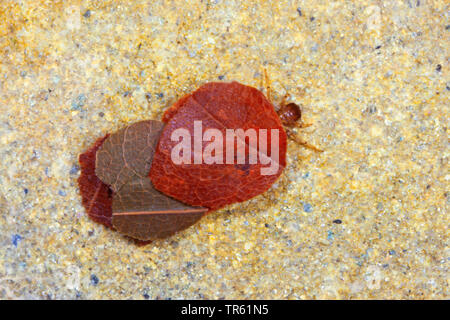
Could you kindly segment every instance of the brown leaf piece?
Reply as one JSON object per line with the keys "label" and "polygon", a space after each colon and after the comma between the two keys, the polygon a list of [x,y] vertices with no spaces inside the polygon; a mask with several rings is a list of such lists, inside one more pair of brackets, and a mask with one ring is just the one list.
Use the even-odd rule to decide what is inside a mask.
{"label": "brown leaf piece", "polygon": [[163,194],[154,188],[148,175],[151,167],[154,152],[164,125],[161,121],[148,120],[135,123],[109,136],[98,149],[96,159],[95,174],[114,191],[112,203],[112,224],[114,228],[123,234],[139,240],[144,241],[167,237],[192,225],[200,219],[208,209],[200,207],[192,207]]}
{"label": "brown leaf piece", "polygon": [[95,173],[103,182],[109,185],[114,192],[119,191],[122,186],[128,182],[136,178],[148,176],[154,152],[162,130],[164,126],[163,122],[152,120],[147,120],[138,122],[119,130],[106,139],[97,152]]}
{"label": "brown leaf piece", "polygon": [[192,207],[166,196],[155,189],[154,188],[149,178],[145,177],[131,181],[124,185],[119,192],[114,195],[113,202],[113,215],[112,222],[115,228],[120,232],[131,237],[142,240],[150,240],[167,237],[187,228],[197,222],[208,209],[199,207]]}

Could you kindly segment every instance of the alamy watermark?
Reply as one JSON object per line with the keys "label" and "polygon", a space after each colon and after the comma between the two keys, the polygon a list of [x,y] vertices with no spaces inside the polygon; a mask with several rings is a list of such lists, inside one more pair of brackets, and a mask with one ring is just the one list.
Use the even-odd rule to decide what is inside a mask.
{"label": "alamy watermark", "polygon": [[[171,140],[178,143],[171,149],[171,159],[176,165],[186,164],[257,164],[258,162],[266,167],[261,167],[260,171],[261,175],[273,175],[277,173],[279,168],[279,129],[256,129],[250,128],[244,131],[243,129],[225,129],[225,138],[222,130],[211,128],[207,129],[203,133],[203,128],[202,121],[194,121],[194,127],[193,138],[189,129],[183,128],[179,128],[173,131],[171,135]],[[270,140],[270,154],[268,153],[269,145]],[[208,142],[207,143],[203,149],[204,142]]]}

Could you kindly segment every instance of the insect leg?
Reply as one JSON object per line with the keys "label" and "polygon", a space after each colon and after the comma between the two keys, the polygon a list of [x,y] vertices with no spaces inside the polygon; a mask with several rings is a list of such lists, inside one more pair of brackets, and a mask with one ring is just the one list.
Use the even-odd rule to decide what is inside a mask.
{"label": "insect leg", "polygon": [[312,150],[316,152],[323,152],[323,150],[318,148],[313,145],[310,144],[304,140],[299,137],[293,130],[289,128],[285,128],[287,133],[288,137],[293,140],[297,143],[305,148]]}

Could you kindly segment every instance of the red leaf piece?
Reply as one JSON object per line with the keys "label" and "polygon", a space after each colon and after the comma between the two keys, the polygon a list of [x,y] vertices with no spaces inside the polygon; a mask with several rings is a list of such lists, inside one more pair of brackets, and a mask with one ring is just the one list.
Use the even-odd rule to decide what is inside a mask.
{"label": "red leaf piece", "polygon": [[[204,85],[191,94],[183,97],[164,113],[163,119],[166,123],[160,138],[153,160],[150,177],[156,189],[178,200],[193,206],[207,207],[212,211],[232,203],[245,201],[266,191],[280,176],[286,164],[286,134],[279,118],[272,105],[259,90],[236,82],[228,83],[216,83],[212,82]],[[203,129],[210,128],[219,129],[225,138],[226,129],[279,129],[279,163],[278,171],[273,175],[261,175],[260,169],[265,166],[260,163],[254,164],[174,164],[171,159],[171,150],[179,142],[170,140],[172,132],[180,128],[186,128],[194,137],[194,124],[195,120],[202,120]],[[269,138],[267,149],[270,150],[271,142]],[[245,156],[248,158],[248,144]],[[204,149],[208,142],[203,142]]]}
{"label": "red leaf piece", "polygon": [[91,219],[112,229],[112,201],[113,191],[95,175],[95,164],[97,151],[103,143],[109,136],[107,133],[104,137],[97,139],[95,143],[85,152],[79,156],[79,161],[81,168],[81,173],[78,182],[80,191],[82,198],[82,204]]}

